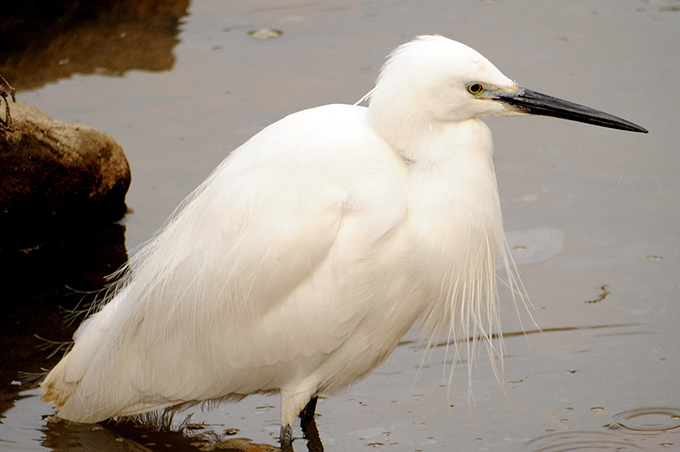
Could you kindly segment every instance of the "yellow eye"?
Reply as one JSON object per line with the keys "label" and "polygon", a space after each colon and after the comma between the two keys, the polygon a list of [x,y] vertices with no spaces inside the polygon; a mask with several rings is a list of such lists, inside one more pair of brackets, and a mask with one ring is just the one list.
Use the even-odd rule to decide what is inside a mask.
{"label": "yellow eye", "polygon": [[478,83],[472,83],[467,86],[468,93],[469,92],[474,95],[477,95],[483,92],[485,88],[482,84]]}

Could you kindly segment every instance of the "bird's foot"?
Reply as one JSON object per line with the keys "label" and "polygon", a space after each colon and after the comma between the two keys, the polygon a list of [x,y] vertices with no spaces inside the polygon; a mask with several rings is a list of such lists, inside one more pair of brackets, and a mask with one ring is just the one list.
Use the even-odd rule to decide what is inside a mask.
{"label": "bird's foot", "polygon": [[281,426],[280,439],[281,452],[294,452],[292,444],[293,440],[292,433],[292,426],[289,425]]}

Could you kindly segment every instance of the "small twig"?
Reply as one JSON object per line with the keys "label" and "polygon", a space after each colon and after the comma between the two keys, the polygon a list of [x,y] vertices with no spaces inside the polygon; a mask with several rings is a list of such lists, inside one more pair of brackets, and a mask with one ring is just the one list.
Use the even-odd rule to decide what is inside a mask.
{"label": "small twig", "polygon": [[4,77],[0,73],[0,96],[4,100],[5,104],[5,120],[0,119],[0,128],[11,132],[15,130],[13,126],[12,117],[11,119],[8,97],[7,99],[8,93],[11,97],[13,102],[16,102],[16,89],[10,85]]}
{"label": "small twig", "polygon": [[597,299],[593,300],[585,301],[585,303],[595,303],[599,302],[603,300],[610,295],[611,295],[610,291],[608,289],[608,285],[602,285],[601,288],[602,292]]}

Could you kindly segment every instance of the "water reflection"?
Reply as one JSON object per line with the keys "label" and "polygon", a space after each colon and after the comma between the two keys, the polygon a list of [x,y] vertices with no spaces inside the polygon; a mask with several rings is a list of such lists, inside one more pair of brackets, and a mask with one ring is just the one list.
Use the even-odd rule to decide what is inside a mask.
{"label": "water reflection", "polygon": [[[41,393],[36,389],[24,390],[16,396],[13,407],[6,412],[6,417],[0,415],[0,450],[48,450],[54,452],[84,452],[89,451],[126,452],[145,452],[174,450],[191,451],[274,452],[279,450],[276,446],[254,443],[251,439],[235,437],[232,429],[226,429],[220,424],[211,425],[190,423],[190,416],[178,424],[172,424],[172,415],[161,418],[167,423],[151,422],[142,423],[129,420],[111,421],[94,424],[82,424],[61,420],[52,416],[48,407],[39,400]],[[37,413],[44,413],[40,417]]]}
{"label": "water reflection", "polygon": [[[3,289],[3,300],[0,324],[3,345],[0,350],[0,415],[11,407],[19,391],[27,386],[26,376],[34,375],[39,378],[44,369],[54,366],[61,354],[50,360],[50,352],[62,341],[70,341],[75,328],[81,319],[68,316],[69,312],[87,311],[87,306],[95,299],[98,292],[108,282],[107,277],[128,259],[124,241],[124,226],[117,224],[112,224],[93,231],[80,231],[77,235],[31,250],[0,252],[0,272]],[[66,316],[71,323],[63,322]]]}
{"label": "water reflection", "polygon": [[279,449],[272,446],[253,443],[249,438],[225,438],[223,434],[207,428],[202,431],[187,428],[186,423],[176,431],[167,429],[157,430],[144,425],[131,422],[110,422],[102,424],[89,425],[85,424],[75,424],[55,419],[47,424],[45,435],[42,445],[56,452],[66,451],[71,452],[81,452],[97,450],[133,452],[149,452],[157,450],[212,451],[251,452],[273,452]]}
{"label": "water reflection", "polygon": [[48,2],[36,0],[5,2],[0,20],[0,73],[18,89],[32,89],[62,78],[67,78],[76,73],[85,74],[100,73],[112,75],[120,75],[132,69],[152,71],[170,70],[174,63],[173,49],[179,42],[177,36],[181,18],[187,14],[189,0],[174,0],[164,1],[148,0],[130,1],[108,0],[93,2],[68,1]]}
{"label": "water reflection", "polygon": [[111,452],[151,452],[151,450],[134,441],[114,434],[100,425],[72,424],[54,419],[54,421],[48,421],[43,431],[44,435],[41,445],[55,452],[78,452],[93,451],[97,450]]}
{"label": "water reflection", "polygon": [[[216,451],[245,452],[280,452],[279,447],[272,445],[255,443],[250,438],[234,437],[234,430],[218,425],[198,424],[190,423],[190,416],[178,425],[172,426],[172,416],[163,421],[162,425],[147,422],[137,423],[132,420],[120,421],[111,421],[93,425],[72,423],[53,418],[45,425],[42,445],[56,452],[66,451],[73,452],[82,452],[96,450],[135,452],[144,452],[174,450],[207,452]],[[304,437],[307,441],[308,452],[324,452],[315,422],[312,418],[303,424]]]}

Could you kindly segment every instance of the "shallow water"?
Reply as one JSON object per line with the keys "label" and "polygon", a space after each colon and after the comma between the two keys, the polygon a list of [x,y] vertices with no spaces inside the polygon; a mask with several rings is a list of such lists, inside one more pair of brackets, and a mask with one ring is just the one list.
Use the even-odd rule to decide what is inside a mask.
{"label": "shallow water", "polygon": [[[501,388],[482,352],[472,373],[472,404],[469,400],[466,365],[459,366],[447,390],[449,363],[445,347],[435,347],[425,358],[417,329],[411,332],[383,366],[343,393],[319,400],[317,423],[325,450],[473,451],[680,450],[680,231],[680,141],[677,78],[680,68],[680,2],[674,0],[544,1],[409,2],[403,0],[347,3],[238,1],[224,2],[201,0],[190,3],[185,15],[182,1],[152,26],[135,15],[102,15],[61,32],[48,47],[36,45],[12,56],[11,68],[0,66],[0,70],[19,90],[18,97],[59,119],[85,123],[110,133],[125,149],[134,175],[127,201],[132,211],[114,228],[68,242],[37,263],[25,258],[4,281],[11,305],[1,324],[6,346],[0,358],[0,451],[146,450],[193,449],[178,434],[158,434],[110,424],[92,428],[48,422],[54,409],[38,400],[38,394],[16,371],[37,372],[54,364],[33,334],[55,341],[68,339],[73,329],[63,325],[61,307],[72,308],[91,299],[84,293],[100,286],[103,275],[124,262],[125,254],[149,238],[179,203],[233,149],[264,126],[296,110],[327,103],[353,103],[369,90],[389,50],[419,34],[442,34],[472,45],[523,86],[620,115],[650,129],[649,135],[630,134],[542,117],[489,120],[496,144],[496,166],[508,236],[541,333],[519,306],[525,336],[508,292],[502,298],[506,353]],[[205,426],[191,431],[203,438],[250,438],[256,443],[275,445],[279,429],[278,397],[254,396],[243,401],[193,413],[191,422]],[[261,41],[248,33],[263,28],[282,31],[281,35]],[[306,450],[304,440],[297,440],[295,450]],[[242,442],[228,447],[247,450]]]}

